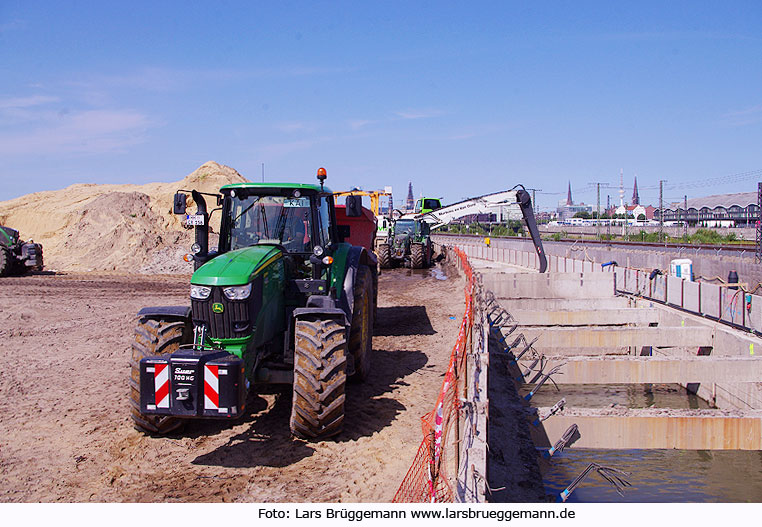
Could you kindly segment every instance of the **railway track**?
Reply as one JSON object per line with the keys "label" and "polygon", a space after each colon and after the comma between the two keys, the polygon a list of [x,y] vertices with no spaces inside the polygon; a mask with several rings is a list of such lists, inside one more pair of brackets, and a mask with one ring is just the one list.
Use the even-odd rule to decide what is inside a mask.
{"label": "railway track", "polygon": [[[715,244],[693,244],[641,242],[632,241],[598,240],[579,239],[555,240],[544,239],[542,244],[555,244],[604,246],[626,249],[654,251],[659,250],[666,250],[672,252],[693,253],[697,254],[708,253],[718,255],[748,256],[754,257],[756,248],[754,243],[735,244],[725,244],[721,245]],[[477,241],[486,238],[482,235],[470,235],[460,234],[438,233],[437,236]],[[499,238],[492,237],[490,243],[500,243],[502,239],[514,241],[518,238]]]}

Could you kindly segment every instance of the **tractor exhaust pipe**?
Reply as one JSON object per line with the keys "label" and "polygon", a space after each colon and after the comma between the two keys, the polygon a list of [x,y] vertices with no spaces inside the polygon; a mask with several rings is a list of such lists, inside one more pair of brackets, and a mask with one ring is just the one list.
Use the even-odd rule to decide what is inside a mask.
{"label": "tractor exhaust pipe", "polygon": [[208,254],[209,238],[208,226],[209,216],[205,200],[201,193],[193,189],[192,194],[193,199],[197,206],[196,214],[203,216],[203,225],[195,225],[195,241],[201,249],[195,256],[194,261],[194,270],[199,268],[205,260]]}

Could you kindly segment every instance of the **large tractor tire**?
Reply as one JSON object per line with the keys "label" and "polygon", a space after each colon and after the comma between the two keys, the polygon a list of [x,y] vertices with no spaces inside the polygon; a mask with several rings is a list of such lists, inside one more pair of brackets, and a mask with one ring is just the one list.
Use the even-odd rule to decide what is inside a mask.
{"label": "large tractor tire", "polygon": [[10,275],[12,270],[13,264],[13,259],[12,255],[10,251],[7,247],[0,245],[0,276],[6,276]]}
{"label": "large tractor tire", "polygon": [[386,269],[391,268],[392,264],[391,252],[389,244],[380,244],[378,248],[378,261],[381,269]]}
{"label": "large tractor tire", "polygon": [[420,269],[424,267],[424,248],[423,244],[416,243],[411,245],[411,260],[412,268],[416,269]]}
{"label": "large tractor tire", "polygon": [[290,423],[291,432],[297,437],[309,440],[319,440],[333,436],[341,432],[343,426],[346,378],[346,334],[344,325],[334,319],[323,319],[313,315],[297,319],[295,323],[295,353],[293,399]]}
{"label": "large tractor tire", "polygon": [[140,360],[146,357],[167,355],[177,351],[180,345],[190,342],[190,332],[185,321],[174,320],[160,320],[144,317],[139,320],[132,345],[130,392],[131,414],[134,426],[137,430],[150,434],[163,435],[177,430],[185,424],[185,420],[172,416],[148,415],[140,413],[140,372],[139,368]]}
{"label": "large tractor tire", "polygon": [[353,358],[355,371],[352,380],[363,381],[368,377],[370,370],[374,316],[373,276],[368,266],[360,266],[357,270],[354,286],[354,307],[349,339],[349,350]]}

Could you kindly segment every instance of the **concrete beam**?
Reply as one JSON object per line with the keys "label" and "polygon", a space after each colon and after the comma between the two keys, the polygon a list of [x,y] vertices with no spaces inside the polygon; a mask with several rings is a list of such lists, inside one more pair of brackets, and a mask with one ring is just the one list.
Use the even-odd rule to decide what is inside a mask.
{"label": "concrete beam", "polygon": [[574,311],[558,310],[524,311],[518,311],[511,313],[521,326],[597,326],[620,325],[631,325],[646,326],[650,324],[659,322],[659,310],[646,308],[604,309],[600,308],[593,310],[578,310]]}
{"label": "concrete beam", "polygon": [[595,348],[606,350],[630,346],[639,348],[651,346],[658,347],[713,347],[713,329],[709,327],[628,327],[587,328],[547,328],[525,327],[520,330],[529,342],[539,335],[538,341],[533,345],[538,351],[543,351],[549,348],[554,348],[554,352],[563,355],[564,348],[590,348],[591,354],[595,353]]}
{"label": "concrete beam", "polygon": [[[696,356],[688,358],[666,358],[631,356],[624,357],[570,357],[562,359],[550,359],[543,368],[546,372],[557,366],[563,364],[560,370],[561,375],[554,375],[553,380],[558,384],[630,384],[653,383],[715,383],[719,382],[742,383],[759,382],[762,377],[762,360],[750,358],[717,358],[709,356]],[[525,360],[521,365],[526,368]]]}
{"label": "concrete beam", "polygon": [[624,309],[630,307],[631,301],[624,297],[602,298],[587,299],[583,297],[570,299],[556,298],[520,299],[509,299],[498,297],[500,304],[513,315],[515,311],[525,310],[572,311],[580,309],[584,310],[599,309]]}
{"label": "concrete beam", "polygon": [[[762,414],[747,415],[724,413],[718,410],[674,410],[622,409],[615,410],[587,410],[577,415],[583,409],[576,409],[552,416],[546,420],[538,427],[530,426],[535,444],[539,446],[549,446],[560,438],[571,424],[578,424],[580,437],[571,447],[588,448],[633,449],[741,450],[762,450]],[[539,416],[548,415],[549,409],[539,409]]]}
{"label": "concrete beam", "polygon": [[491,291],[499,298],[611,298],[615,296],[614,279],[614,273],[591,272],[587,273],[567,273],[521,274],[484,275],[483,279],[485,288]]}

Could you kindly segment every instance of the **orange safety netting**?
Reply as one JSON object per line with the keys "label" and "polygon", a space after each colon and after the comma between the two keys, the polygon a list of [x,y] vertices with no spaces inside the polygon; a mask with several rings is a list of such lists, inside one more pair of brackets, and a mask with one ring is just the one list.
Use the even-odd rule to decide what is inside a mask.
{"label": "orange safety netting", "polygon": [[459,405],[459,386],[463,381],[465,374],[467,346],[472,325],[473,315],[472,295],[473,287],[473,273],[464,252],[457,248],[447,248],[458,256],[467,280],[465,295],[466,308],[460,327],[458,337],[451,354],[447,371],[434,409],[422,417],[422,426],[423,438],[413,462],[392,501],[397,502],[453,502],[453,492],[445,471],[448,433],[458,418]]}

